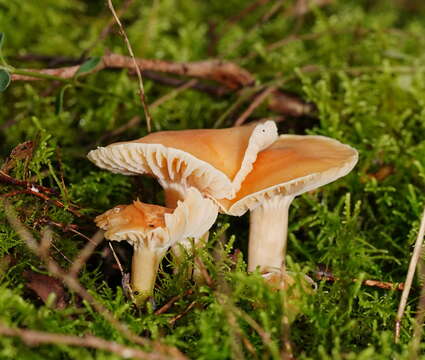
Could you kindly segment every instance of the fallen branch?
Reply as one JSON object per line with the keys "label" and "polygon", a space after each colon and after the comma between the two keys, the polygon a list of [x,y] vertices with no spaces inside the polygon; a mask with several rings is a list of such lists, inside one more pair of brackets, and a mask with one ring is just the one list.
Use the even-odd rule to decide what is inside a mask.
{"label": "fallen branch", "polygon": [[[107,68],[114,69],[126,69],[146,71],[148,70],[192,77],[216,81],[231,89],[237,89],[252,84],[254,80],[253,76],[247,71],[232,63],[219,60],[209,60],[194,62],[174,62],[159,60],[153,60],[136,58],[134,61],[131,57],[115,54],[103,55],[101,63],[89,73],[97,72]],[[54,80],[55,78],[68,79],[73,78],[81,65],[75,65],[73,66],[63,67],[52,69],[35,69],[13,70],[11,78],[12,81],[34,81],[44,79],[50,79]]]}
{"label": "fallen branch", "polygon": [[149,359],[154,360],[169,359],[169,357],[156,353],[151,353],[138,349],[133,348],[113,342],[91,335],[77,336],[54,333],[18,328],[10,328],[0,323],[0,334],[4,336],[17,337],[21,339],[27,346],[37,346],[43,344],[58,344],[90,348],[107,351],[118,355],[125,359],[129,358],[140,359],[144,360]]}
{"label": "fallen branch", "polygon": [[[178,87],[179,91],[190,88],[204,92],[214,96],[222,96],[239,89],[245,93],[240,96],[240,102],[247,100],[261,88],[266,94],[248,107],[246,111],[241,115],[242,119],[238,123],[243,123],[256,108],[268,97],[268,108],[274,112],[295,117],[314,114],[314,106],[295,96],[287,94],[279,90],[273,85],[265,87],[253,86],[255,79],[253,75],[246,70],[233,63],[219,60],[208,60],[196,62],[184,62],[180,63],[160,60],[138,59],[116,54],[110,54],[103,56],[98,66],[90,72],[79,75],[81,76],[100,71],[104,69],[126,69],[133,70],[140,69],[144,77],[169,86]],[[58,80],[66,82],[70,82],[77,72],[80,65],[51,69],[36,69],[15,70],[12,74],[12,81]],[[194,81],[189,81],[165,76],[159,73],[165,73],[217,82],[222,86]],[[214,126],[216,127],[223,122],[224,116]],[[302,71],[312,71],[308,67]],[[313,71],[319,71],[316,67]]]}

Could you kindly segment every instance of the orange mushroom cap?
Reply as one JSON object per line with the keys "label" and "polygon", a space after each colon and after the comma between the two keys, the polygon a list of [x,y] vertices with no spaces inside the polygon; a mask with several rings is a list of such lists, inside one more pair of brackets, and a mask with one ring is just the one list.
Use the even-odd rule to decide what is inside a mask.
{"label": "orange mushroom cap", "polygon": [[111,171],[128,175],[147,174],[156,177],[163,185],[167,183],[183,183],[189,187],[192,186],[209,195],[218,198],[232,198],[238,190],[242,181],[250,171],[259,151],[263,150],[275,141],[277,137],[277,128],[272,120],[261,124],[223,129],[208,129],[173,131],[168,131],[153,133],[135,141],[115,143],[92,151],[88,154],[88,158],[98,166]]}
{"label": "orange mushroom cap", "polygon": [[270,147],[259,153],[251,171],[244,180],[239,191],[232,200],[224,199],[217,200],[223,212],[233,215],[241,215],[247,211],[255,208],[265,200],[278,194],[296,196],[336,180],[350,172],[357,162],[359,153],[351,147],[331,138],[319,136],[282,135]]}

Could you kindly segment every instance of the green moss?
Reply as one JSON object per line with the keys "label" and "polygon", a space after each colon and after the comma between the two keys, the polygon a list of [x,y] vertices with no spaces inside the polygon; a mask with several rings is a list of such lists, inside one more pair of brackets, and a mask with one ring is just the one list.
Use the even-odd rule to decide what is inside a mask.
{"label": "green moss", "polygon": [[[403,2],[345,0],[311,11],[302,18],[289,15],[295,1],[287,1],[266,23],[256,26],[274,5],[268,2],[234,23],[227,20],[248,6],[245,0],[218,2],[165,0],[134,2],[122,17],[137,56],[178,61],[201,60],[213,56],[234,61],[254,73],[258,84],[284,81],[282,88],[316,104],[317,115],[310,118],[288,118],[279,124],[280,132],[318,134],[334,137],[359,149],[360,160],[353,173],[317,192],[297,198],[290,210],[289,259],[292,269],[305,272],[314,269],[319,262],[329,266],[340,280],[333,283],[321,282],[314,296],[305,294],[297,304],[303,311],[291,325],[291,337],[297,359],[406,359],[419,289],[415,286],[403,323],[400,345],[394,345],[391,337],[400,293],[359,286],[362,278],[396,282],[404,280],[425,197],[425,56],[424,5]],[[96,146],[143,136],[147,133],[135,78],[126,71],[104,71],[81,78],[83,87],[69,86],[64,92],[61,112],[56,107],[63,85],[51,81],[15,82],[0,96],[0,156],[4,161],[12,149],[23,141],[33,140],[37,147],[29,160],[18,160],[9,174],[19,179],[28,179],[56,189],[65,209],[30,195],[22,194],[8,198],[24,223],[39,239],[42,226],[37,221],[42,218],[76,226],[89,237],[96,231],[92,218],[117,204],[125,204],[138,197],[153,203],[162,199],[161,189],[154,181],[118,175],[97,169],[84,156]],[[166,314],[155,315],[152,308],[141,314],[132,307],[120,288],[120,273],[114,273],[106,255],[108,246],[101,246],[79,276],[84,286],[135,332],[176,346],[193,359],[249,358],[278,358],[283,336],[282,317],[286,310],[281,294],[269,290],[258,275],[246,276],[244,259],[246,255],[248,218],[234,219],[221,215],[208,251],[200,253],[215,285],[197,287],[180,274],[171,275],[171,258],[163,262],[154,300],[158,306],[190,289]],[[9,64],[19,68],[61,66],[46,62],[23,60],[18,56],[37,54],[78,58],[91,46],[90,57],[109,51],[127,54],[123,40],[114,29],[102,42],[96,39],[112,17],[102,1],[44,0],[40,2],[0,0],[0,30],[6,34],[2,52]],[[72,293],[67,308],[59,311],[43,304],[25,286],[22,271],[32,269],[45,273],[44,265],[28,251],[0,211],[0,263],[8,253],[15,261],[0,276],[0,320],[10,325],[76,335],[87,333],[124,343],[128,343],[103,317]],[[217,98],[188,89],[152,110],[154,129],[210,128],[237,99],[237,94]],[[110,353],[58,345],[27,346],[17,339],[0,337],[0,359],[119,359]],[[51,254],[65,268],[87,241],[73,232],[53,227],[55,248]],[[167,94],[172,89],[144,79],[149,103]],[[125,268],[129,268],[131,250],[123,244],[114,244]],[[265,344],[257,330],[235,308],[252,319],[270,335],[270,342]],[[109,133],[137,116],[141,122],[117,135]],[[384,180],[369,177],[386,165],[393,170]],[[263,105],[252,114],[256,119],[274,115]],[[230,126],[246,105],[224,119],[222,126]],[[172,324],[168,322],[194,302],[193,309]],[[17,189],[11,185],[0,184],[0,195]],[[270,51],[268,45],[286,38],[288,42]],[[73,206],[80,207],[81,218],[67,211]],[[229,259],[235,249],[243,250],[234,260]],[[117,8],[124,2],[113,1]],[[227,245],[221,244],[225,233]]]}

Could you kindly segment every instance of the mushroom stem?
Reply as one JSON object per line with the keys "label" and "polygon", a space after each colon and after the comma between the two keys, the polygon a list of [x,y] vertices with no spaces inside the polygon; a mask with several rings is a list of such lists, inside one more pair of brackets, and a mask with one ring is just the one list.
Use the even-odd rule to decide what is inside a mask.
{"label": "mushroom stem", "polygon": [[284,265],[286,249],[288,220],[288,210],[294,196],[277,195],[265,201],[250,213],[250,227],[248,257],[248,271],[253,272],[258,266],[261,273],[280,271]]}
{"label": "mushroom stem", "polygon": [[152,250],[144,246],[135,246],[132,262],[131,286],[135,300],[136,305],[140,306],[145,303],[146,299],[151,296],[152,296],[156,278],[160,262],[164,254],[163,252],[159,253]]}

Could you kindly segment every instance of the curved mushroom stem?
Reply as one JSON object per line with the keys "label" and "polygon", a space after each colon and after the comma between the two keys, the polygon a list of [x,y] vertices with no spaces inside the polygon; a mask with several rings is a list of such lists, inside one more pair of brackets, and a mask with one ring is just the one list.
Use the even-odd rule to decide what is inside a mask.
{"label": "curved mushroom stem", "polygon": [[251,211],[250,216],[250,227],[248,257],[248,271],[253,272],[258,266],[261,273],[284,270],[284,262],[286,250],[288,219],[288,209],[295,196],[291,196],[278,195],[266,200],[258,207]]}
{"label": "curved mushroom stem", "polygon": [[153,295],[153,291],[158,270],[160,262],[164,255],[164,252],[154,251],[144,246],[135,246],[132,261],[131,282],[131,286],[136,305],[139,306],[143,305],[148,298]]}

